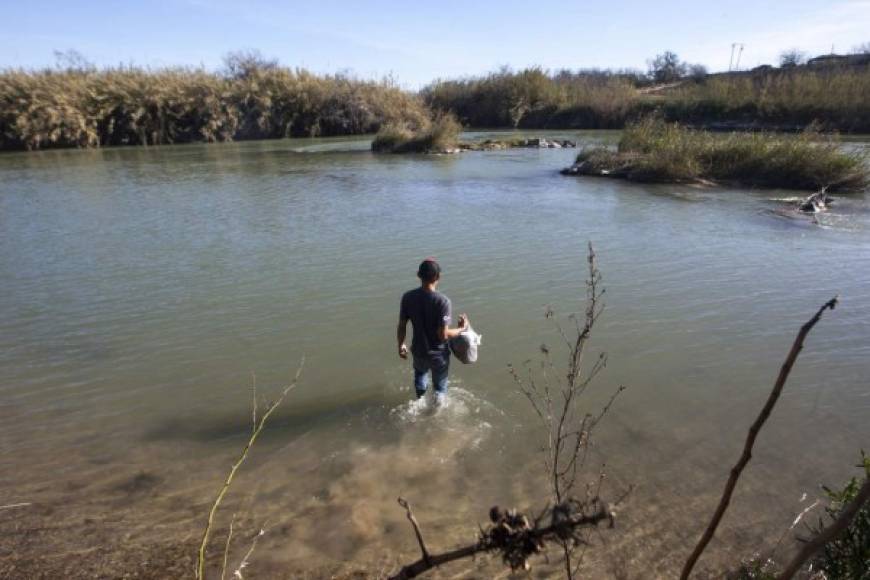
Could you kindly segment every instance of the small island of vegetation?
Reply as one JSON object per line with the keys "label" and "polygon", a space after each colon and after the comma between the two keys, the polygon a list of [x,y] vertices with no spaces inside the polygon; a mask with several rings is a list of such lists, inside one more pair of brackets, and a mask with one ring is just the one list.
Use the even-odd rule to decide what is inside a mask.
{"label": "small island of vegetation", "polygon": [[384,126],[377,134],[371,144],[372,151],[376,152],[397,153],[449,153],[459,150],[458,138],[463,128],[452,114],[439,114],[431,121],[426,121],[415,127],[410,127],[406,124],[390,123]]}
{"label": "small island of vegetation", "polygon": [[696,183],[730,183],[753,187],[776,187],[802,190],[861,191],[870,183],[865,155],[844,150],[835,136],[822,134],[811,128],[797,134],[754,132],[713,133],[663,121],[659,118],[651,117],[626,126],[616,150],[605,147],[587,148],[580,152],[572,166],[563,170],[564,174],[614,177],[643,182]]}

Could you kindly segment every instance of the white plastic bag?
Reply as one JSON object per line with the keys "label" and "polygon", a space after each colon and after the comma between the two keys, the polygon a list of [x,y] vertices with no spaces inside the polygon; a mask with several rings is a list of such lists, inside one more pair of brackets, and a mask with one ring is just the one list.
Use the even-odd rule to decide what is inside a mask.
{"label": "white plastic bag", "polygon": [[455,337],[450,339],[449,343],[452,353],[464,364],[470,364],[476,362],[478,357],[478,347],[481,343],[482,339],[482,335],[476,333],[470,326]]}

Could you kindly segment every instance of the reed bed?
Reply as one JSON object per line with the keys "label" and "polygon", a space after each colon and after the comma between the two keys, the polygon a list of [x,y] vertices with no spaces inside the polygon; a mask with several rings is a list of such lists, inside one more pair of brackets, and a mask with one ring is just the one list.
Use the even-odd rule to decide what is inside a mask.
{"label": "reed bed", "polygon": [[93,147],[111,145],[150,145],[187,142],[374,133],[386,124],[398,123],[417,128],[428,121],[428,110],[416,96],[401,90],[390,81],[365,81],[342,75],[319,76],[302,69],[275,67],[252,68],[235,75],[209,72],[201,69],[177,68],[153,70],[130,67],[101,70],[90,69],[29,71],[8,69],[0,73],[0,150],[60,147]]}
{"label": "reed bed", "polygon": [[860,191],[866,188],[869,180],[866,155],[844,150],[836,137],[809,130],[796,134],[741,132],[722,134],[692,129],[655,118],[649,118],[627,126],[615,152],[602,147],[582,151],[577,158],[574,173],[608,175],[646,182],[681,182],[704,181],[738,183],[746,186],[814,190],[824,187],[832,191]]}
{"label": "reed bed", "polygon": [[851,132],[870,132],[870,67],[865,66],[814,68],[803,67],[685,78],[668,89],[650,90],[650,80],[641,74],[622,71],[589,71],[548,73],[538,67],[515,72],[504,70],[484,76],[434,82],[421,92],[426,103],[436,111],[453,111],[464,124],[479,127],[555,128],[620,128],[656,111],[669,121],[703,126],[717,123],[798,129],[818,122],[824,129]]}
{"label": "reed bed", "polygon": [[440,153],[456,151],[458,147],[458,139],[462,129],[461,125],[452,114],[437,115],[433,121],[424,125],[416,131],[404,125],[394,124],[387,125],[378,132],[371,144],[372,151],[388,153]]}
{"label": "reed bed", "polygon": [[601,71],[576,74],[564,71],[552,76],[540,68],[530,68],[516,72],[502,70],[485,76],[454,80],[439,80],[424,88],[421,93],[426,103],[436,111],[454,113],[463,124],[478,127],[514,127],[527,128],[570,127],[594,125],[602,128],[620,126],[637,98],[631,75]]}
{"label": "reed bed", "polygon": [[805,126],[817,122],[825,129],[852,132],[870,132],[870,66],[846,67],[779,69],[751,74],[709,77],[702,82],[685,83],[669,91],[664,96],[663,111],[668,120],[701,123],[711,120],[755,122],[760,124]]}

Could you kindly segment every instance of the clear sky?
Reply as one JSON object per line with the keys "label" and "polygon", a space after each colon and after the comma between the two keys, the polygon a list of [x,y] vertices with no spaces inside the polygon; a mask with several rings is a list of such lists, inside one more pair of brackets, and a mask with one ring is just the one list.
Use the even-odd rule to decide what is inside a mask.
{"label": "clear sky", "polygon": [[416,88],[435,78],[485,73],[504,64],[516,68],[537,64],[549,69],[594,67],[645,68],[647,59],[669,48],[686,61],[704,64],[711,70],[727,70],[733,42],[744,43],[741,68],[777,62],[779,53],[795,47],[812,55],[845,51],[870,40],[870,0],[721,0],[717,2],[666,0],[559,1],[555,0],[373,1],[317,0],[282,2],[271,0],[0,0],[0,67],[38,67],[54,65],[54,50],[75,49],[97,65],[132,63],[145,66],[198,65],[217,69],[225,52],[254,48],[286,65],[303,66],[317,72],[351,71],[366,78],[392,74],[404,87]]}

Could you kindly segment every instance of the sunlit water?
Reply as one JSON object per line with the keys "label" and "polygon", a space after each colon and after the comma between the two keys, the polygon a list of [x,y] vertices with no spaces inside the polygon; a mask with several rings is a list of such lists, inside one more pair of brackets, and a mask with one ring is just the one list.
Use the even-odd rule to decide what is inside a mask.
{"label": "sunlit water", "polygon": [[[60,552],[198,537],[209,502],[250,431],[253,372],[262,413],[306,356],[302,381],[275,415],[232,491],[221,524],[235,511],[242,531],[268,526],[253,565],[265,574],[306,569],[322,574],[357,568],[378,572],[417,555],[413,537],[395,498],[409,498],[434,550],[469,542],[492,504],[539,510],[547,501],[539,451],[544,442],[534,414],[505,368],[539,359],[542,342],[561,360],[560,338],[543,312],[551,304],[561,319],[583,307],[586,243],[594,242],[606,288],[606,310],[595,331],[592,349],[607,352],[610,361],[587,395],[590,410],[597,410],[619,384],[627,387],[601,426],[589,468],[590,481],[605,462],[611,496],[634,484],[616,529],[605,532],[585,558],[597,574],[672,575],[704,525],[754,415],[765,398],[797,329],[823,302],[838,293],[843,303],[814,330],[758,446],[706,565],[734,562],[775,544],[797,513],[819,494],[818,483],[837,484],[852,473],[860,447],[870,448],[870,205],[863,194],[844,197],[815,221],[788,211],[797,193],[635,184],[558,175],[575,150],[517,150],[444,156],[373,156],[364,138],[8,154],[0,157],[0,505],[31,501],[31,508],[0,512],[0,523],[26,529]],[[415,285],[415,265],[431,254],[444,266],[442,289],[485,337],[478,365],[451,365],[451,401],[442,410],[411,402],[410,366],[394,354],[399,295]],[[491,576],[502,569],[485,558],[446,570],[445,575]],[[614,133],[565,133],[584,142],[612,141]],[[0,548],[26,551],[20,535],[6,534]],[[559,565],[556,560],[535,569],[543,576]]]}

